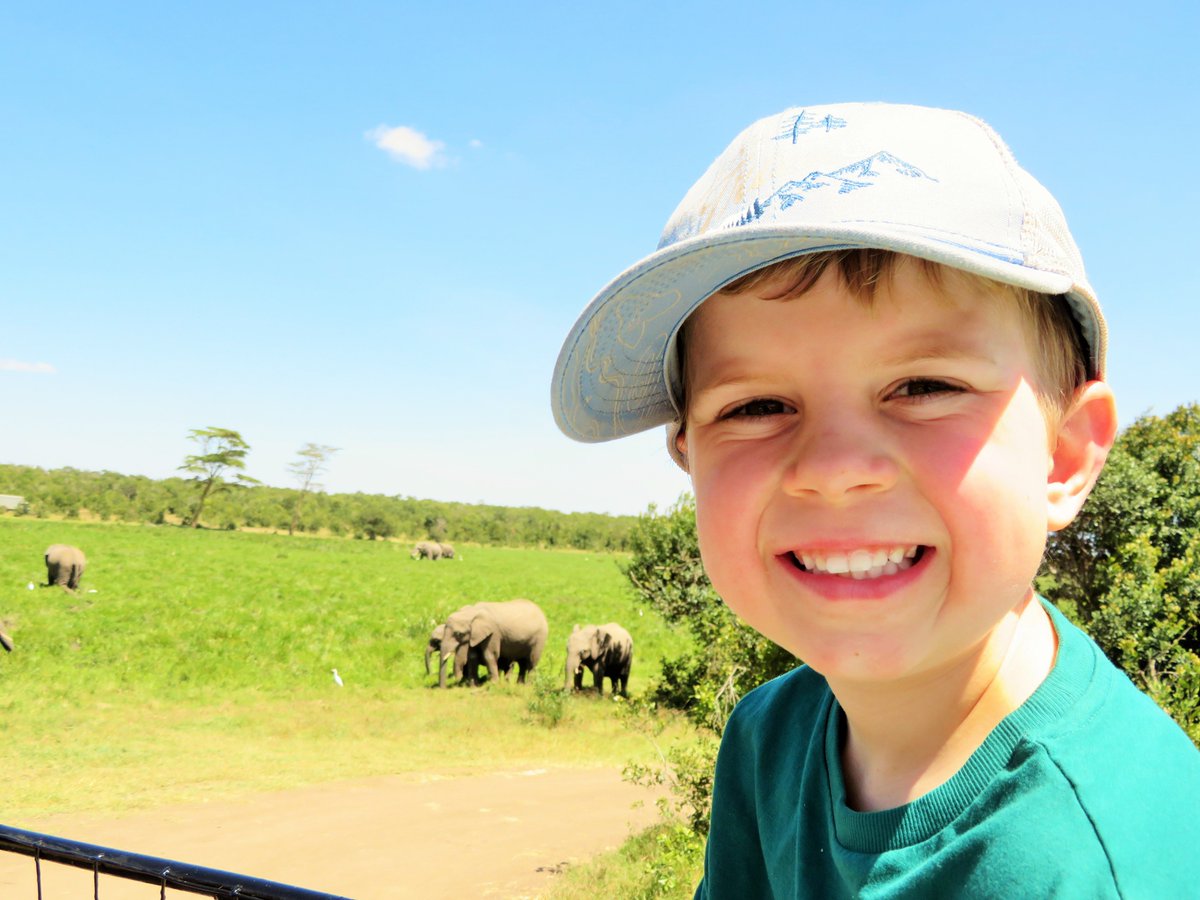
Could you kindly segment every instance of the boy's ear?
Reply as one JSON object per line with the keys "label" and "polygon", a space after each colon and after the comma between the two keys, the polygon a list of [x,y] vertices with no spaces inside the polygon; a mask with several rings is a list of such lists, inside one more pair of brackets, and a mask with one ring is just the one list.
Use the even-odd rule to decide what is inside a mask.
{"label": "boy's ear", "polygon": [[1078,389],[1074,402],[1059,427],[1056,441],[1051,454],[1047,488],[1048,531],[1058,531],[1070,524],[1077,515],[1099,476],[1117,434],[1117,415],[1112,391],[1105,382],[1090,381]]}
{"label": "boy's ear", "polygon": [[669,455],[684,472],[690,474],[687,459],[686,424],[680,421],[676,421],[667,426],[666,442]]}

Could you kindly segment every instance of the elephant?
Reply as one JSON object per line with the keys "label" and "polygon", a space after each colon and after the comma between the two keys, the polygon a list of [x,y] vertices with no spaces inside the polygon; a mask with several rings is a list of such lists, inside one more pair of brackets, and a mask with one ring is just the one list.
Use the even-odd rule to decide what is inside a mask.
{"label": "elephant", "polygon": [[86,559],[84,553],[78,548],[70,545],[54,544],[47,548],[44,557],[47,570],[48,586],[59,585],[73,591],[77,589],[86,567]]}
{"label": "elephant", "polygon": [[439,546],[441,550],[441,558],[446,559],[455,559],[455,551],[452,545],[445,543],[440,543]]}
{"label": "elephant", "polygon": [[435,542],[427,541],[420,541],[414,547],[410,555],[414,559],[428,558],[432,560],[438,560],[442,555],[442,550],[441,545]]}
{"label": "elephant", "polygon": [[[459,683],[479,684],[478,669],[480,665],[485,664],[484,656],[480,648],[469,648],[464,664],[462,660],[456,661],[454,676]],[[431,674],[430,661],[431,654],[439,653],[442,638],[446,625],[442,624],[435,627],[432,631],[425,650],[425,668],[427,674]],[[506,677],[512,665],[512,660],[502,656],[497,661],[497,667],[500,673]]]}
{"label": "elephant", "polygon": [[592,670],[594,690],[603,695],[603,679],[609,677],[613,694],[627,695],[627,686],[633,655],[633,640],[628,631],[614,621],[603,625],[576,625],[567,640],[566,681],[565,690],[583,689],[583,667]]}
{"label": "elephant", "polygon": [[455,673],[466,670],[464,677],[475,674],[470,669],[473,651],[481,656],[488,669],[489,680],[494,681],[499,677],[501,661],[518,665],[518,683],[524,683],[527,673],[535,669],[544,649],[548,634],[548,622],[540,607],[525,598],[501,602],[482,602],[464,607],[449,616],[445,624],[440,649],[439,686],[446,687],[445,662],[453,656],[455,662]]}

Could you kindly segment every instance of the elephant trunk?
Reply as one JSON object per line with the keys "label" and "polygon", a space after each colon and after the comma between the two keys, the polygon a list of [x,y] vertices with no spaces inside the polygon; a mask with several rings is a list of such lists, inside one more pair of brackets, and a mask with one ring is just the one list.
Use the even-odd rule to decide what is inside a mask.
{"label": "elephant trunk", "polygon": [[582,683],[582,663],[581,654],[569,651],[567,655],[566,668],[566,678],[564,686],[564,690],[570,692],[572,688],[579,689]]}

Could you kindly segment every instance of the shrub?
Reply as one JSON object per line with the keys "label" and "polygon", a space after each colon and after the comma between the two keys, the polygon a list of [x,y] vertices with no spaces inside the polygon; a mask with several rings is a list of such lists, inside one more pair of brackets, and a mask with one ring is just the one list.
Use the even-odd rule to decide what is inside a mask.
{"label": "shrub", "polygon": [[527,677],[532,683],[532,692],[527,704],[527,710],[531,721],[549,728],[555,728],[564,718],[567,711],[567,695],[552,677],[543,677],[543,672],[536,670]]}
{"label": "shrub", "polygon": [[1088,631],[1114,663],[1169,713],[1200,745],[1200,405],[1191,403],[1163,417],[1141,416],[1118,437],[1105,469],[1078,519],[1068,528],[1050,538],[1038,585],[1044,594]]}
{"label": "shrub", "polygon": [[720,735],[733,704],[746,691],[797,666],[797,658],[740,622],[718,597],[703,569],[696,534],[694,497],[685,494],[662,516],[653,505],[638,521],[630,535],[632,558],[624,570],[636,593],[670,623],[686,626],[693,639],[691,648],[672,658],[663,660],[661,680],[653,687],[652,698],[665,705],[685,709],[695,722]]}

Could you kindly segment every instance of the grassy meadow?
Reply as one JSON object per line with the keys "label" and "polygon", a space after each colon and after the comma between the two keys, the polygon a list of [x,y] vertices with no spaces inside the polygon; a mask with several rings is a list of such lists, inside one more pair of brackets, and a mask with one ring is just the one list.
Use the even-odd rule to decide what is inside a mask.
{"label": "grassy meadow", "polygon": [[[507,766],[616,764],[655,756],[653,745],[622,723],[619,704],[571,696],[563,722],[552,729],[529,713],[533,688],[503,683],[472,689],[439,690],[424,670],[423,651],[431,628],[464,603],[525,597],[542,605],[551,633],[539,674],[556,686],[564,681],[565,639],[574,623],[621,621],[636,638],[630,693],[643,691],[662,654],[681,642],[649,609],[638,610],[615,554],[462,546],[456,561],[413,561],[405,543],[32,519],[0,516],[0,623],[17,645],[12,654],[0,654],[0,763],[6,775],[5,823],[19,826],[24,820],[69,811],[115,812],[384,774],[465,772]],[[44,548],[54,542],[79,545],[89,564],[78,594],[45,586]],[[341,689],[331,679],[334,666],[345,680]]]}

